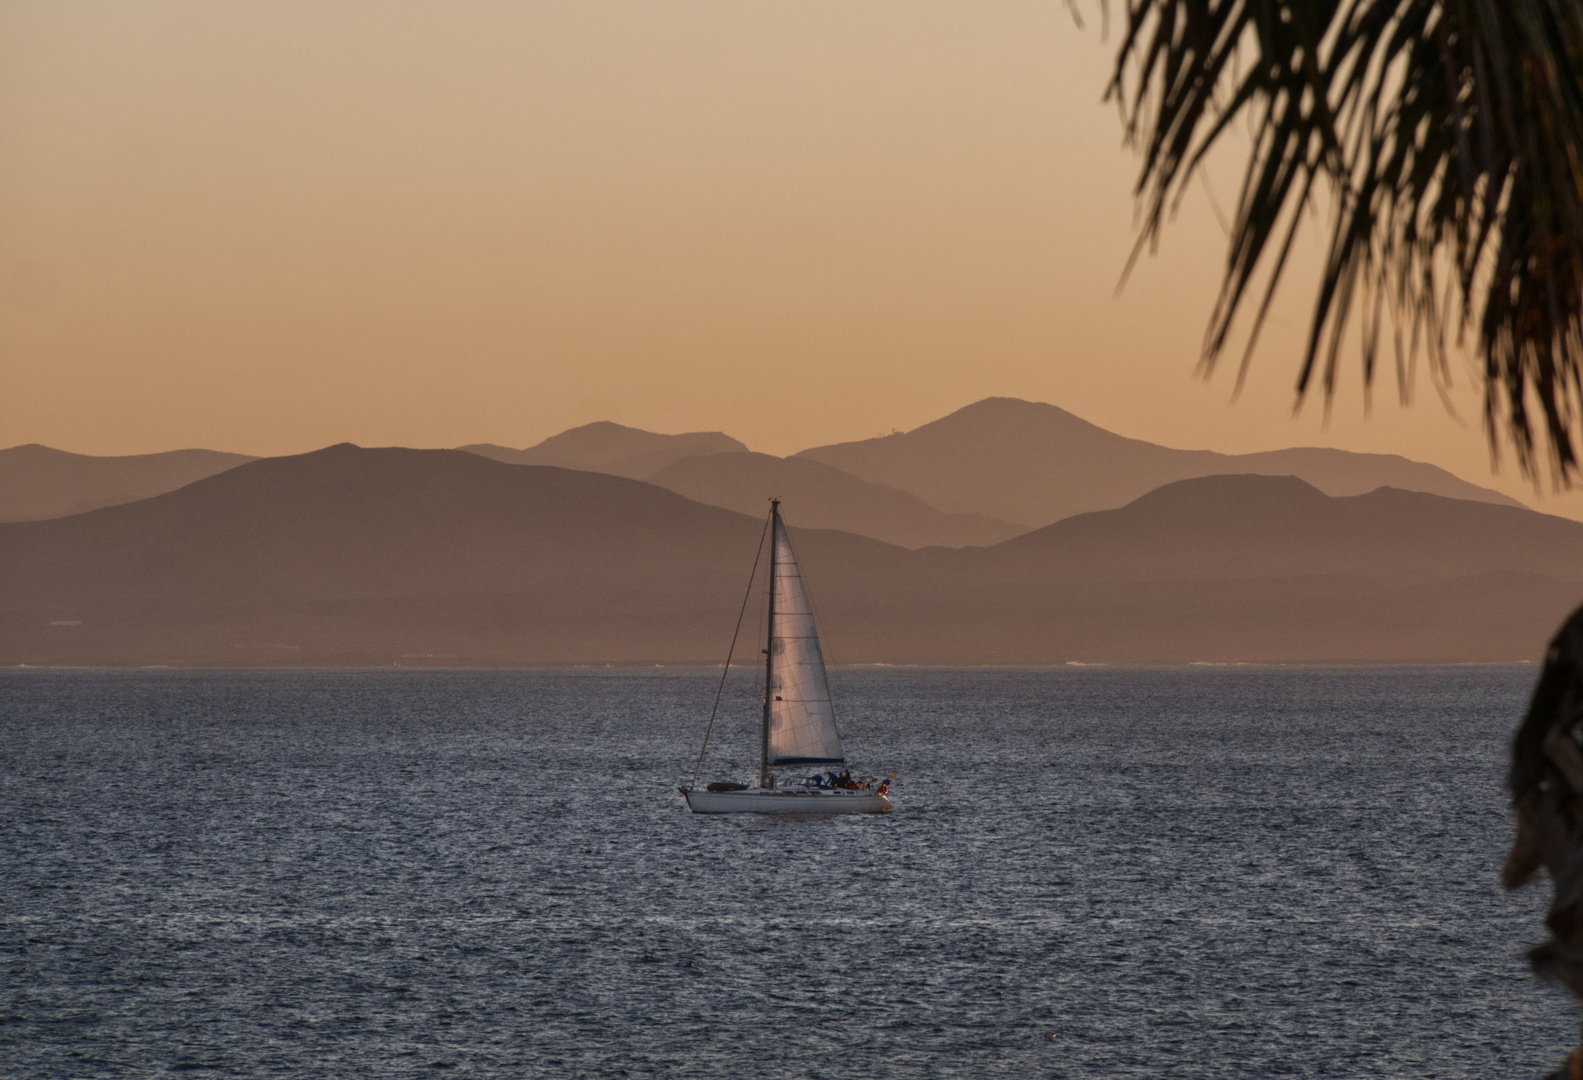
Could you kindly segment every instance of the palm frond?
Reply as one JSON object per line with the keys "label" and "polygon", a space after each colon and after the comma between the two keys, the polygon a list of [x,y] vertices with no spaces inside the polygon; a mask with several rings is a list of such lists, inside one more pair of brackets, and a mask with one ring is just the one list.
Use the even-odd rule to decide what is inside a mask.
{"label": "palm frond", "polygon": [[1127,21],[1110,89],[1142,154],[1143,243],[1153,244],[1195,170],[1233,122],[1246,120],[1254,140],[1232,228],[1223,285],[1205,334],[1204,359],[1210,366],[1227,349],[1234,323],[1263,275],[1264,288],[1242,357],[1245,368],[1291,253],[1304,208],[1327,199],[1334,219],[1297,385],[1300,399],[1318,379],[1328,399],[1334,390],[1341,344],[1355,306],[1361,311],[1363,378],[1373,384],[1383,324],[1391,318],[1399,382],[1423,348],[1438,386],[1449,380],[1446,341],[1471,333],[1483,368],[1486,428],[1494,451],[1504,431],[1528,476],[1546,456],[1560,485],[1578,480],[1583,417],[1583,2],[1556,0],[1128,0]]}

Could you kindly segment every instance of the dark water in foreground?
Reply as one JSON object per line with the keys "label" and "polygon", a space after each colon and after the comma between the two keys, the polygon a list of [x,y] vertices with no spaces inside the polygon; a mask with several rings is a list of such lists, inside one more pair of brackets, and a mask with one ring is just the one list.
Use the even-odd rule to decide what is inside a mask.
{"label": "dark water in foreground", "polygon": [[[1528,1077],[1557,1062],[1576,1031],[1566,999],[1528,978],[1520,953],[1538,937],[1543,890],[1504,898],[1495,877],[1509,827],[1500,786],[1507,739],[1535,675],[1534,668],[845,670],[835,674],[855,763],[900,774],[894,816],[829,820],[689,816],[673,788],[690,771],[716,673],[663,671],[191,673],[0,673],[0,1077],[130,1076],[851,1077]],[[746,761],[752,741],[745,684],[715,737],[724,757]],[[708,777],[742,772],[722,759]]]}

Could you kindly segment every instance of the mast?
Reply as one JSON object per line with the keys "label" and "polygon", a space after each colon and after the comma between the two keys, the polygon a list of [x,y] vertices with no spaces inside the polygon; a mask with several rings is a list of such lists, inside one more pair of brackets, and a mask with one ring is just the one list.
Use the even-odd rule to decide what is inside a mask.
{"label": "mast", "polygon": [[761,765],[760,788],[768,788],[771,783],[768,750],[772,695],[773,669],[774,662],[773,651],[775,632],[775,593],[777,562],[776,558],[779,526],[778,512],[779,500],[772,497],[771,502],[769,585],[768,608],[767,618],[766,671],[761,730]]}

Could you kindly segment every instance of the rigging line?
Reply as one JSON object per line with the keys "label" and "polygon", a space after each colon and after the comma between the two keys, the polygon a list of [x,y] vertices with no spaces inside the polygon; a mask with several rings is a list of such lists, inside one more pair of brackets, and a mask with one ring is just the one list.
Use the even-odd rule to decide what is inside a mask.
{"label": "rigging line", "polygon": [[767,519],[755,552],[755,559],[747,588],[728,652],[727,658],[712,709],[704,741],[696,765],[691,787],[696,788],[698,779],[727,677],[747,605],[752,595],[757,568],[761,559],[764,546],[764,535],[769,531]]}

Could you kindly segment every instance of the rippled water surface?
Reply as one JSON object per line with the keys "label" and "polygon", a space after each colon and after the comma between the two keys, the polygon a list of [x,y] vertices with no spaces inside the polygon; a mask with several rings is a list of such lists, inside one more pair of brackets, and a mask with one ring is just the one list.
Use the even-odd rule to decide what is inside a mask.
{"label": "rippled water surface", "polygon": [[[1539,938],[1543,891],[1503,897],[1495,876],[1510,827],[1500,787],[1507,741],[1535,674],[1533,668],[1046,670],[846,669],[833,674],[855,766],[898,775],[894,815],[830,820],[688,815],[674,787],[691,773],[717,671],[380,672],[14,672],[0,675],[0,1077],[193,1076],[786,1077],[1524,1077],[1556,1064],[1576,1032],[1567,1000],[1528,978],[1521,952]],[[745,775],[756,745],[750,685],[730,687],[704,779]]]}

